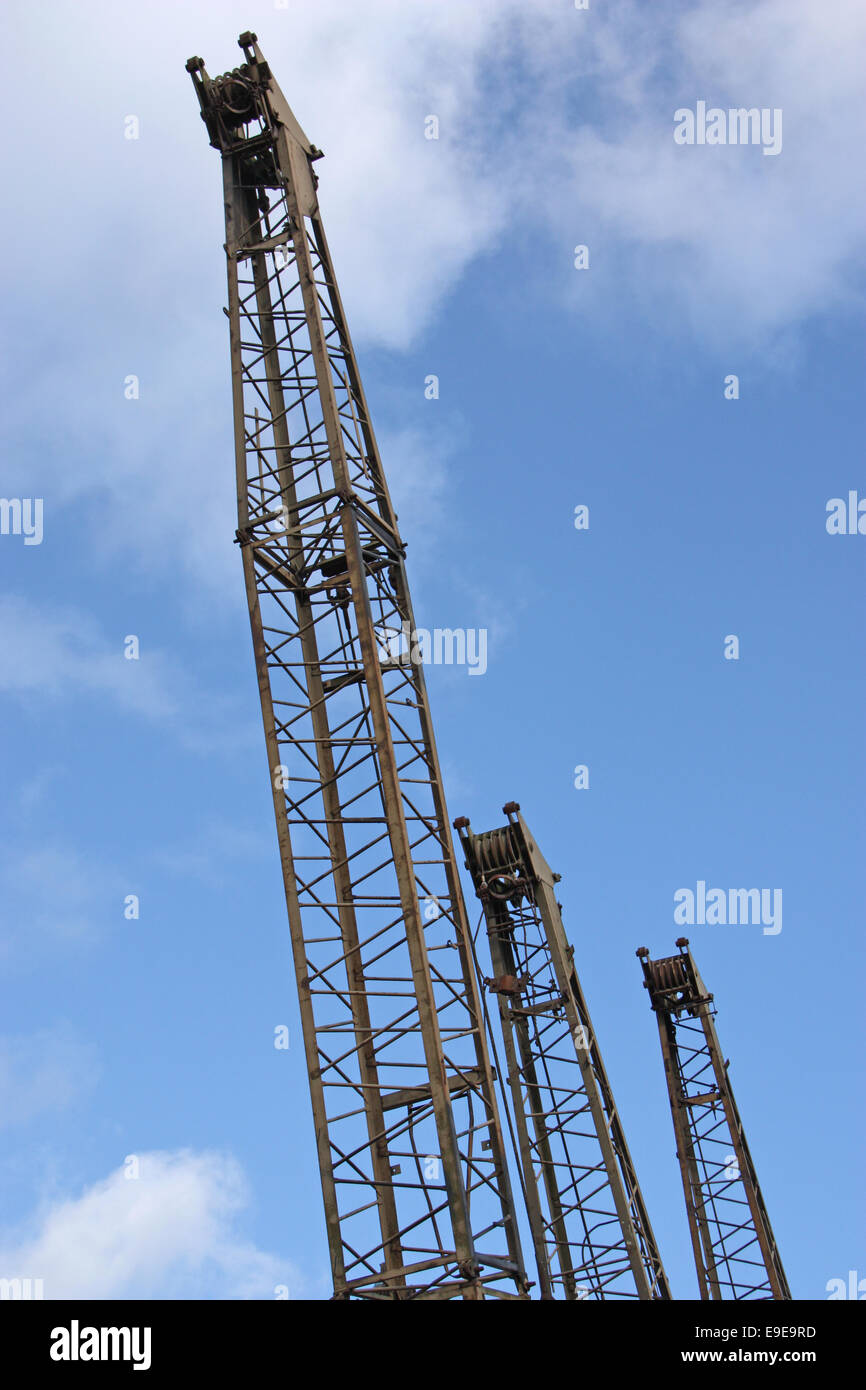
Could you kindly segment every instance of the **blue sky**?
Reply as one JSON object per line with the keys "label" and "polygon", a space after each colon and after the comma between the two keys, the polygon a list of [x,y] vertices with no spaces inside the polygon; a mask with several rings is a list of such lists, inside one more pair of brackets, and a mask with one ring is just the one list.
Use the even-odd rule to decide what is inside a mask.
{"label": "blue sky", "polygon": [[[44,1277],[46,1295],[222,1297],[327,1296],[327,1262],[304,1065],[235,530],[220,176],[183,63],[199,52],[213,74],[237,63],[236,34],[251,26],[303,126],[328,157],[319,165],[321,202],[387,471],[397,497],[419,624],[488,630],[487,673],[431,666],[428,679],[450,810],[486,830],[515,798],[561,882],[565,919],[674,1294],[696,1291],[656,1033],[634,948],[674,949],[673,893],[685,886],[782,888],[783,927],[694,925],[686,934],[719,1008],[718,1030],[794,1297],[824,1297],[828,1280],[866,1269],[862,1237],[863,536],[828,536],[826,502],[865,487],[862,408],[864,191],[854,183],[864,132],[861,68],[865,20],[853,3],[603,5],[484,3],[232,4],[100,5],[6,6],[12,51],[39,52],[46,102],[36,111],[11,72],[11,110],[28,103],[31,136],[7,150],[10,242],[4,262],[4,498],[43,498],[43,543],[0,534],[0,746],[4,789],[0,862],[0,1275]],[[701,101],[783,109],[783,150],[675,146],[673,112]],[[274,1051],[273,1027],[286,1023],[293,1045]],[[125,895],[140,896],[140,919],[124,920]],[[427,114],[440,116],[440,140],[423,139]],[[140,661],[123,660],[127,635],[140,638]],[[726,635],[740,637],[740,660],[723,658]],[[573,268],[575,245],[589,246],[589,269]],[[575,765],[589,766],[589,789],[573,788]],[[572,525],[577,504],[590,507],[589,530]],[[123,139],[127,115],[139,116],[140,139]],[[140,378],[140,399],[123,398],[128,374]],[[440,377],[439,399],[424,399],[428,374]],[[739,376],[739,400],[723,396],[728,374]]]}

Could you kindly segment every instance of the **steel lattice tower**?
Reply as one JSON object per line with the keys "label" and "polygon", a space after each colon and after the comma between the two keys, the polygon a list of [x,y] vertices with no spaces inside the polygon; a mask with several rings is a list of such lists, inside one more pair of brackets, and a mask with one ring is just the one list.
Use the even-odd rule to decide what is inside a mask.
{"label": "steel lattice tower", "polygon": [[415,630],[400,539],[321,222],[312,164],[321,154],[306,138],[263,59],[254,34],[240,37],[244,63],[212,80],[198,57],[188,63],[212,145],[222,153],[238,509],[238,523],[309,1076],[335,1298],[526,1297],[526,1284],[479,993],[421,666],[383,635]]}
{"label": "steel lattice tower", "polygon": [[493,969],[489,987],[498,1000],[524,1187],[542,1298],[670,1299],[669,1289],[563,924],[554,886],[559,876],[552,873],[513,802],[504,806],[507,826],[474,835],[465,816],[455,821],[486,923]]}
{"label": "steel lattice tower", "polygon": [[787,1299],[791,1297],[728,1076],[728,1062],[723,1058],[714,1024],[713,995],[706,990],[684,937],[677,939],[680,954],[652,961],[647,948],[638,949],[651,1002],[657,1019],[694,1257],[702,1300]]}

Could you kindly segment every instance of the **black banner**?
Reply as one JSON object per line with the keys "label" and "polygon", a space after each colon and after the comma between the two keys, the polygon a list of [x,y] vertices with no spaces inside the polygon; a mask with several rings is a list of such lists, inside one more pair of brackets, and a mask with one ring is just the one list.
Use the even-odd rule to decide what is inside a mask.
{"label": "black banner", "polygon": [[[6,1365],[14,1358],[24,1373],[47,1372],[52,1380],[110,1372],[156,1379],[190,1372],[225,1377],[280,1363],[306,1381],[318,1369],[332,1380],[346,1357],[346,1373],[355,1377],[365,1369],[357,1355],[389,1344],[397,1348],[403,1335],[414,1338],[432,1325],[409,1321],[393,1307],[384,1321],[369,1307],[338,1307],[328,1302],[143,1302],[11,1301],[0,1304],[0,1328]],[[483,1311],[470,1341],[480,1369],[505,1359],[512,1373],[527,1355],[538,1372],[540,1347],[535,1338],[541,1329],[578,1338],[561,1344],[547,1369],[551,1376],[562,1357],[604,1356],[606,1377],[684,1367],[699,1376],[707,1366],[760,1367],[771,1370],[807,1367],[825,1378],[833,1369],[851,1369],[860,1361],[855,1349],[863,1328],[855,1308],[846,1302],[710,1303],[676,1301],[669,1303],[589,1303],[549,1305],[537,1314],[522,1309],[520,1319],[489,1323],[490,1307]],[[423,1377],[454,1374],[467,1363],[465,1308],[458,1324],[435,1324],[437,1339],[428,1355],[416,1340],[414,1348]],[[449,1373],[448,1344],[440,1341],[443,1327],[460,1332],[460,1349]],[[533,1333],[533,1342],[522,1341],[526,1331]]]}

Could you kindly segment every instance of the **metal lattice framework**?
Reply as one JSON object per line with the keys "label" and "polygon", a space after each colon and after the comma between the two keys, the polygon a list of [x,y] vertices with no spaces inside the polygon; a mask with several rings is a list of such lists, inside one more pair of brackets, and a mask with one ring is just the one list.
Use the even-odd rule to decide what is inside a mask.
{"label": "metal lattice framework", "polygon": [[526,1200],[543,1298],[670,1299],[669,1289],[564,928],[553,885],[557,880],[539,851],[515,803],[506,804],[507,826],[473,835],[466,817],[455,821],[486,923],[493,967],[489,988],[497,995]]}
{"label": "metal lattice framework", "polygon": [[707,992],[688,948],[687,938],[678,939],[680,954],[651,961],[647,948],[638,949],[653,1010],[657,1018],[687,1212],[701,1298],[717,1300],[787,1299],[791,1297],[729,1080],[727,1062],[722,1055],[714,1023],[713,995]]}
{"label": "metal lattice framework", "polygon": [[188,63],[210,137],[223,162],[238,522],[309,1075],[335,1298],[526,1297],[526,1284],[468,927],[453,851],[422,669],[397,635],[415,632],[400,539],[321,222],[312,165],[321,153],[309,143],[274,81],[252,33],[240,37],[245,60],[236,70],[211,80],[198,57]]}

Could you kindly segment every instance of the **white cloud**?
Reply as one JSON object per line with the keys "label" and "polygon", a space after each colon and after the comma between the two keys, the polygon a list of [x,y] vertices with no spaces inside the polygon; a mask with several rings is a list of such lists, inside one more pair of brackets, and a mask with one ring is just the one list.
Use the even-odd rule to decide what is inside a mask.
{"label": "white cloud", "polygon": [[139,1177],[128,1179],[122,1166],[75,1198],[45,1205],[25,1231],[0,1237],[0,1272],[4,1277],[42,1279],[46,1299],[273,1298],[276,1285],[287,1285],[292,1296],[299,1292],[299,1274],[288,1262],[258,1248],[240,1232],[240,1219],[250,1200],[245,1178],[235,1159],[221,1153],[176,1151],[138,1154]]}
{"label": "white cloud", "polygon": [[[263,50],[303,127],[328,156],[321,196],[355,335],[399,348],[420,331],[469,260],[503,229],[513,195],[487,168],[483,129],[493,104],[483,76],[491,58],[511,62],[528,27],[544,26],[558,7],[553,0],[536,0],[530,12],[516,0],[446,0],[408,5],[399,0],[367,0],[363,7],[343,0],[295,0],[284,13],[267,4],[255,22]],[[219,156],[209,146],[184,61],[193,51],[202,54],[212,75],[242,61],[237,45],[238,13],[234,0],[194,0],[180,9],[164,0],[133,16],[99,0],[89,6],[86,24],[78,6],[58,7],[50,32],[26,6],[16,8],[14,42],[39,43],[44,79],[55,93],[51,110],[34,110],[32,136],[43,142],[54,194],[86,209],[90,236],[77,244],[74,273],[66,254],[46,255],[42,281],[66,298],[90,298],[90,314],[149,309],[162,321],[165,351],[189,330],[197,313],[219,325],[217,301],[196,304],[195,291],[223,280]],[[94,139],[71,160],[57,143],[54,112],[66,106],[88,121]],[[70,54],[85,62],[122,51],[124,60],[100,63],[100,83],[81,87]],[[123,119],[129,112],[140,116],[140,139],[123,139]],[[430,113],[440,116],[440,140],[424,139],[424,119]],[[23,154],[11,149],[12,172],[25,179],[31,171]],[[183,364],[195,372],[194,353]],[[180,319],[173,310],[180,294]]]}
{"label": "white cloud", "polygon": [[[570,204],[573,229],[594,225],[594,264],[600,267],[608,257],[616,270],[591,299],[594,314],[624,298],[625,287],[643,301],[647,315],[661,311],[662,331],[675,330],[685,314],[696,339],[740,351],[761,350],[811,317],[863,302],[858,282],[863,268],[866,191],[857,176],[866,130],[862,69],[866,48],[866,10],[853,0],[829,0],[818,7],[809,0],[764,0],[719,8],[708,0],[646,30],[641,80],[617,91],[613,120],[576,129],[568,163],[567,196],[552,207],[552,224],[560,226],[563,212]],[[677,146],[673,140],[673,112],[702,100],[710,106],[782,109],[783,150],[767,158],[757,146]],[[623,17],[614,11],[610,22],[622,31]]]}
{"label": "white cloud", "polygon": [[[770,0],[597,6],[584,13],[559,0],[364,0],[295,0],[285,9],[252,0],[244,12],[304,128],[328,156],[319,168],[323,211],[354,338],[361,344],[400,350],[419,341],[474,259],[496,252],[507,297],[514,241],[533,250],[538,302],[567,301],[598,330],[626,342],[625,320],[641,317],[662,333],[745,355],[774,346],[813,317],[860,304],[866,198],[858,171],[866,130],[860,74],[866,14],[858,0]],[[10,396],[15,401],[3,488],[46,497],[45,546],[63,542],[71,503],[85,502],[83,529],[98,565],[134,565],[161,583],[168,576],[191,613],[200,594],[221,596],[212,619],[243,610],[243,589],[234,538],[233,477],[219,158],[208,145],[183,61],[200,52],[214,74],[239,61],[235,0],[125,7],[95,0],[87,7],[57,3],[47,30],[38,6],[8,6],[11,48],[39,52],[41,78],[53,101],[33,105],[26,66],[8,74],[8,103],[28,112],[28,140],[10,146],[8,181],[30,188],[33,147],[67,226],[86,227],[86,235],[46,242],[34,280],[11,255],[0,266],[12,342]],[[783,108],[784,148],[776,159],[757,149],[674,146],[673,111],[700,100]],[[58,132],[58,112],[70,112],[89,138],[70,149]],[[592,270],[570,271],[570,247],[591,240]],[[124,402],[121,383],[129,371],[141,376],[141,400]],[[139,141],[123,140],[123,119],[132,112],[142,119]],[[440,140],[423,139],[427,114],[440,116]]]}
{"label": "white cloud", "polygon": [[92,1045],[77,1037],[72,1029],[63,1024],[29,1034],[0,1037],[0,1128],[23,1126],[43,1113],[65,1109],[91,1089],[97,1077],[98,1065],[96,1049]]}
{"label": "white cloud", "polygon": [[[442,0],[407,5],[401,0],[296,0],[284,11],[265,4],[253,16],[266,55],[310,138],[326,150],[320,192],[355,337],[399,349],[418,337],[474,256],[492,249],[523,222],[560,226],[576,212],[603,213],[613,233],[631,241],[669,241],[694,253],[695,294],[713,283],[707,326],[730,285],[750,324],[789,321],[835,303],[863,225],[864,197],[854,176],[863,135],[864,101],[860,83],[866,15],[858,0],[739,0],[721,9],[710,0],[647,7],[630,2],[581,14],[555,0]],[[202,324],[220,325],[213,287],[222,280],[218,155],[209,148],[183,64],[187,49],[203,54],[213,74],[236,63],[237,6],[230,0],[156,5],[136,14],[94,2],[83,25],[79,6],[58,7],[50,33],[28,5],[15,10],[15,33],[24,46],[38,34],[43,71],[56,99],[30,116],[52,166],[53,187],[88,216],[89,236],[76,246],[75,273],[61,247],[44,259],[41,283],[117,327],[117,313],[131,313],[136,337],[149,316],[162,327],[159,355],[172,357],[172,376],[189,409],[186,435],[165,431],[165,455],[177,474],[186,474],[205,422],[196,392]],[[785,144],[779,160],[761,159],[759,151],[674,147],[672,110],[699,98],[785,108]],[[54,112],[66,106],[91,122],[95,137],[71,159],[55,137]],[[99,83],[81,87],[74,55],[92,55],[121,49],[124,61],[101,63]],[[141,115],[141,139],[124,141],[122,117],[131,110]],[[116,373],[134,352],[135,337],[111,348]],[[10,150],[13,175],[30,176],[26,148]],[[424,140],[424,117],[440,117],[440,140]],[[773,283],[753,306],[749,291],[769,276]],[[7,260],[11,291],[18,288],[18,267]],[[631,269],[646,277],[647,263],[636,253]],[[18,301],[31,310],[30,285]]]}

